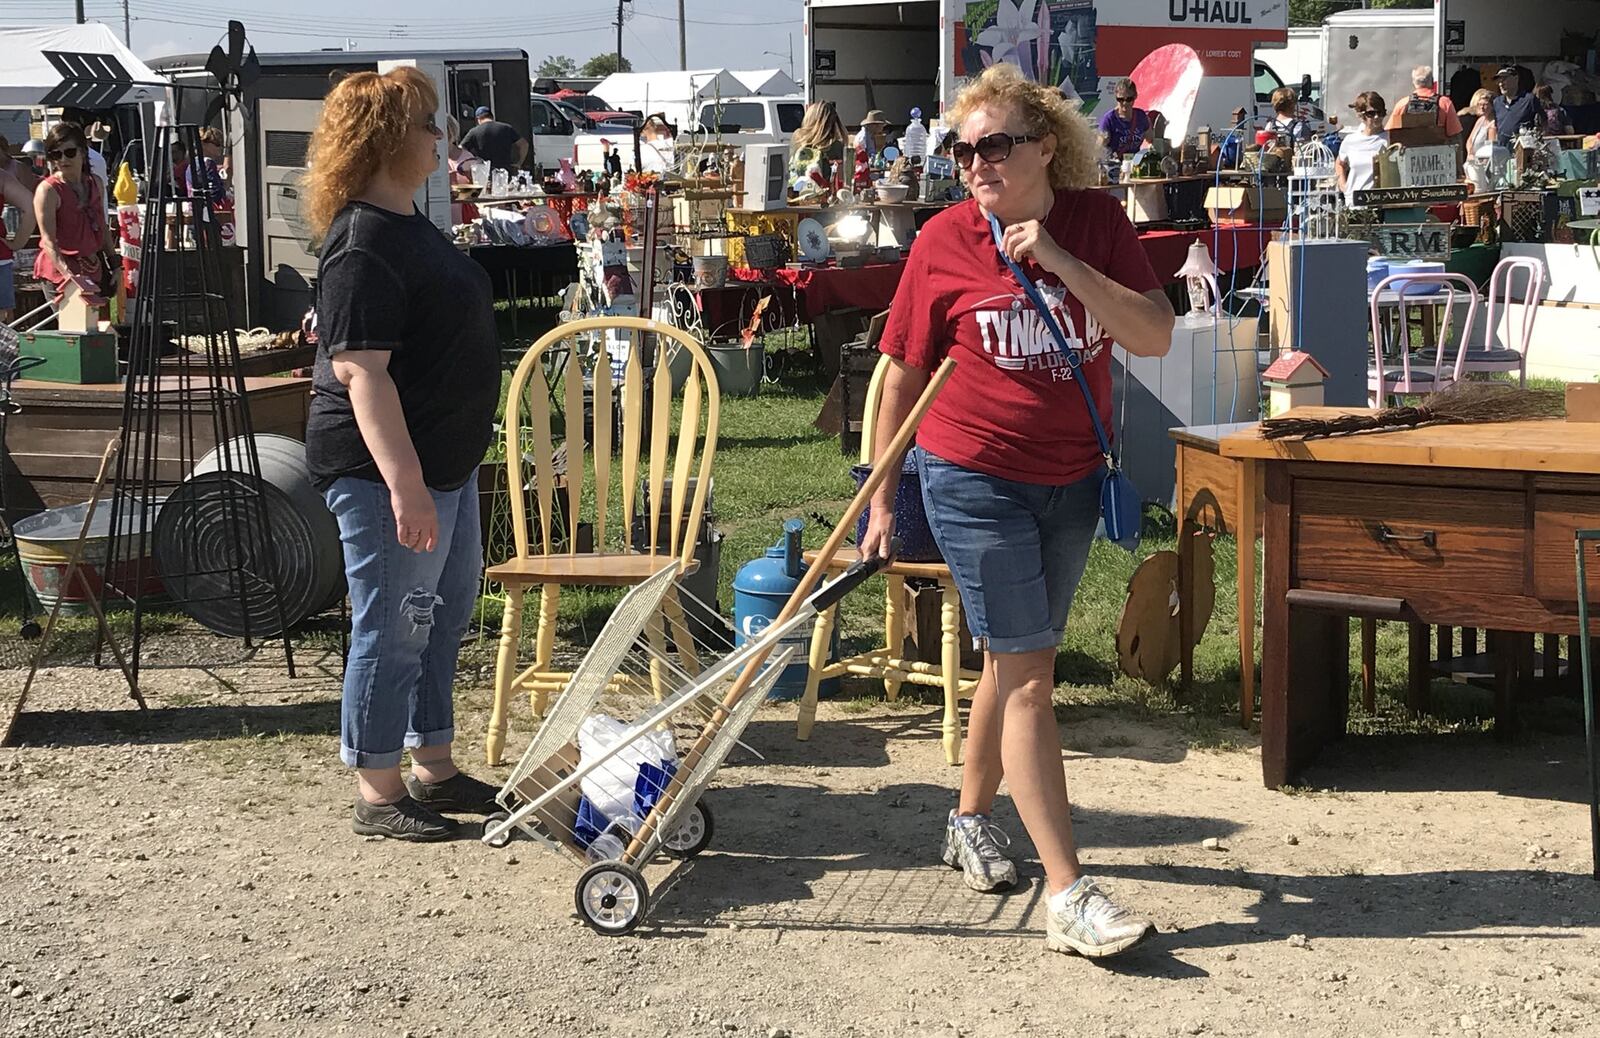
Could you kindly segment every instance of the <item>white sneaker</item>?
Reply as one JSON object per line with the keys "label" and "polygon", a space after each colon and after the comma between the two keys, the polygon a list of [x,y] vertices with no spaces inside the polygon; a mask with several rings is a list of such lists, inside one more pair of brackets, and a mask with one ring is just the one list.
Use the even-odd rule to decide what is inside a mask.
{"label": "white sneaker", "polygon": [[965,884],[977,892],[993,892],[1014,886],[1017,880],[1016,866],[1002,853],[1001,846],[1010,847],[1010,839],[984,815],[958,816],[953,809],[948,818],[942,859],[948,866],[962,871]]}
{"label": "white sneaker", "polygon": [[1134,915],[1112,902],[1092,879],[1084,876],[1068,890],[1063,903],[1058,905],[1056,897],[1052,896],[1047,925],[1047,945],[1052,950],[1094,958],[1113,956],[1133,947],[1154,933],[1153,923]]}

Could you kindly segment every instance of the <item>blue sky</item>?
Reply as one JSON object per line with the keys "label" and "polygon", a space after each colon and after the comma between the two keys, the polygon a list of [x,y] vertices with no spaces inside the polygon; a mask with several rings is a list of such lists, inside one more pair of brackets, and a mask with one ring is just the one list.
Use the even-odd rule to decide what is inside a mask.
{"label": "blue sky", "polygon": [[[564,54],[580,62],[615,48],[615,0],[473,0],[454,4],[437,0],[255,0],[129,0],[133,51],[144,58],[210,49],[233,16],[244,22],[258,51],[283,51],[340,47],[352,38],[360,49],[399,49],[413,43],[420,49],[520,46],[535,65],[548,54]],[[797,76],[802,63],[801,0],[685,0],[689,67],[788,68],[791,35]],[[623,53],[639,71],[678,68],[677,0],[633,0],[623,39]],[[73,20],[74,0],[0,0],[0,24],[17,25]],[[87,17],[107,23],[121,36],[123,28],[122,0],[85,0]]]}

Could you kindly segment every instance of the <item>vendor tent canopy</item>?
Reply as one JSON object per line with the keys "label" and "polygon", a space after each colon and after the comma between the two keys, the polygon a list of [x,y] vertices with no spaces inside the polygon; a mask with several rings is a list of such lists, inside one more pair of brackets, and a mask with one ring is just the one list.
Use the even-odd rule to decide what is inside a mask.
{"label": "vendor tent canopy", "polygon": [[664,111],[670,121],[686,123],[696,114],[701,103],[746,95],[746,86],[725,69],[611,74],[589,92],[602,99],[619,111],[637,111],[647,115]]}
{"label": "vendor tent canopy", "polygon": [[0,107],[64,106],[91,109],[166,100],[165,80],[127,49],[104,24],[90,23],[0,29]]}
{"label": "vendor tent canopy", "polygon": [[742,83],[748,96],[791,96],[803,93],[802,86],[780,69],[765,69],[750,71],[732,71],[732,75]]}

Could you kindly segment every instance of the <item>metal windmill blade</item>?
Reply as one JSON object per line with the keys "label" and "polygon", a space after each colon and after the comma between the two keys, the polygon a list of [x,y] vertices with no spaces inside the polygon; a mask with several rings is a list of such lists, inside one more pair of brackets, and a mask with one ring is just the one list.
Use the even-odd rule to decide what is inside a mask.
{"label": "metal windmill blade", "polygon": [[242,93],[260,77],[260,64],[253,46],[249,44],[243,24],[236,20],[229,20],[226,51],[220,43],[213,47],[204,66],[218,84],[219,94],[208,106],[205,122],[209,124],[226,110],[242,110]]}

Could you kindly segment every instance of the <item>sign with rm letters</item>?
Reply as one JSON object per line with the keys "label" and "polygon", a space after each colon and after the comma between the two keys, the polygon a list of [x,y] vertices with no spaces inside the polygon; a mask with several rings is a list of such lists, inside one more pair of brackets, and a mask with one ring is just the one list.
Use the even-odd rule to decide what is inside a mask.
{"label": "sign with rm letters", "polygon": [[1419,147],[1408,147],[1401,150],[1399,158],[1401,187],[1434,187],[1452,185],[1458,182],[1456,162],[1456,149],[1453,144]]}
{"label": "sign with rm letters", "polygon": [[1386,257],[1411,259],[1444,260],[1449,258],[1451,225],[1438,222],[1417,224],[1377,224],[1367,227],[1367,237],[1379,254]]}

